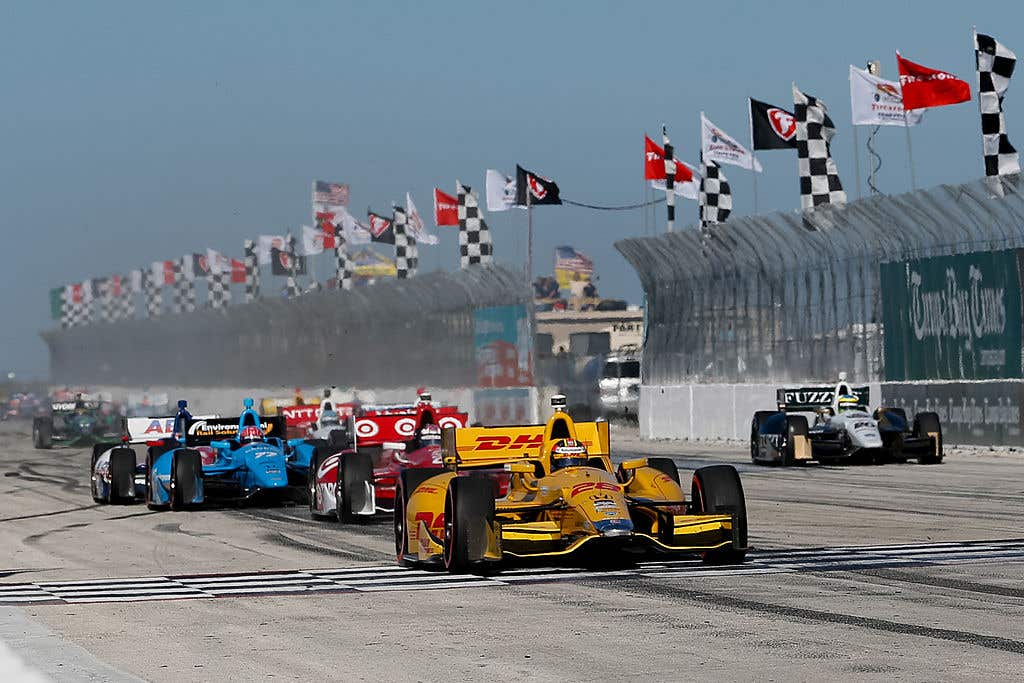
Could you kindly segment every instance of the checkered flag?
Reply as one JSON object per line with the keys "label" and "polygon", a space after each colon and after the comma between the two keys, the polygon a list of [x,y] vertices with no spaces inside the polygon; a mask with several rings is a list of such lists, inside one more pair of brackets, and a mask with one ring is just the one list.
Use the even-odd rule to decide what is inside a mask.
{"label": "checkered flag", "polygon": [[732,209],[732,199],[730,185],[720,166],[715,161],[703,160],[703,178],[700,185],[699,198],[699,214],[701,228],[706,228],[711,224],[724,222],[730,214]]}
{"label": "checkered flag", "polygon": [[989,35],[975,33],[976,64],[978,75],[979,94],[985,173],[987,177],[992,177],[1019,173],[1021,169],[1018,153],[1008,140],[1003,109],[1003,100],[1015,67],[1016,55]]}
{"label": "checkered flag", "polygon": [[135,291],[132,286],[134,273],[127,276],[114,275],[114,315],[116,320],[126,320],[134,317],[135,309],[135,304],[134,297]]}
{"label": "checkered flag", "polygon": [[835,129],[825,124],[827,117],[827,107],[823,102],[800,91],[794,84],[793,88],[794,108],[802,209],[809,210],[821,205],[830,204],[844,204],[847,200],[840,181],[836,165],[831,156],[829,143],[835,133]]}
{"label": "checkered flag", "polygon": [[143,269],[141,273],[141,287],[144,297],[146,308],[146,314],[147,318],[155,318],[160,316],[162,311],[162,288],[164,280],[163,267],[163,262],[157,262],[152,264],[149,269]]}
{"label": "checkered flag", "polygon": [[209,295],[209,306],[214,309],[223,309],[231,302],[231,294],[229,281],[230,275],[222,272],[214,272],[211,267],[211,272],[207,275],[207,279]]}
{"label": "checkered flag", "polygon": [[415,276],[418,264],[418,252],[416,240],[410,233],[408,229],[407,216],[404,210],[398,207],[394,207],[392,224],[395,241],[395,262],[397,279],[406,279]]}
{"label": "checkered flag", "polygon": [[250,303],[259,297],[260,284],[259,271],[259,266],[257,258],[255,241],[245,239],[243,247],[243,256],[245,271],[245,302]]}
{"label": "checkered flag", "polygon": [[97,278],[90,281],[92,286],[94,299],[94,305],[98,307],[99,311],[99,320],[105,323],[109,323],[115,321],[115,299],[113,289],[113,277]]}
{"label": "checkered flag", "polygon": [[89,306],[91,298],[91,284],[87,282],[65,286],[62,298],[62,314],[61,319],[62,327],[67,328],[83,326],[90,322],[90,311]]}
{"label": "checkered flag", "polygon": [[172,312],[177,314],[195,311],[196,304],[195,285],[195,275],[193,265],[193,254],[188,254],[173,262],[174,284],[174,297],[172,307]]}
{"label": "checkered flag", "polygon": [[347,290],[352,289],[352,283],[353,267],[347,251],[345,232],[340,224],[336,226],[334,251],[336,270],[336,285],[338,289]]}
{"label": "checkered flag", "polygon": [[460,267],[464,269],[473,264],[490,264],[493,260],[493,249],[489,229],[479,208],[476,195],[467,187],[456,181],[458,201],[458,213],[460,256]]}
{"label": "checkered flag", "polygon": [[296,278],[296,267],[295,240],[294,236],[289,233],[287,237],[287,251],[289,258],[289,262],[291,266],[287,277],[286,288],[288,298],[298,298],[302,293]]}

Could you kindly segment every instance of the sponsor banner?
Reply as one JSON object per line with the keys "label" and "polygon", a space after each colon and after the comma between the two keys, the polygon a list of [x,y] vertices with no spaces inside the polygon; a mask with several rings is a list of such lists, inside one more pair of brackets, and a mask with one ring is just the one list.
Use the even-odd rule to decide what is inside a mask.
{"label": "sponsor banner", "polygon": [[851,97],[852,121],[853,125],[867,125],[910,126],[917,125],[923,117],[924,110],[905,112],[899,83],[886,80],[851,65],[849,74]]}
{"label": "sponsor banner", "polygon": [[1002,250],[911,260],[880,265],[885,358],[885,380],[892,381],[950,379],[984,380],[1022,377],[1020,268],[1023,250]]}
{"label": "sponsor banner", "polygon": [[[236,438],[238,434],[239,417],[232,417],[228,418],[207,418],[193,419],[188,422],[186,441],[188,446],[201,445],[206,445],[213,441]],[[286,426],[282,417],[262,417],[260,426],[266,437],[272,437],[285,438]]]}
{"label": "sponsor banner", "polygon": [[734,165],[757,172],[762,172],[762,167],[750,151],[715,125],[701,111],[702,151],[704,162],[713,161],[719,163]]}
{"label": "sponsor banner", "polygon": [[914,415],[920,412],[934,412],[938,415],[943,433],[943,440],[946,445],[962,444],[977,445],[1024,445],[1024,423],[1021,418],[1024,401],[1024,383],[1017,381],[990,381],[986,382],[958,382],[919,384],[907,383],[882,383],[881,390],[883,405],[905,409],[909,420],[913,421]]}
{"label": "sponsor banner", "polygon": [[532,342],[529,326],[529,317],[526,307],[522,305],[507,305],[474,310],[474,344],[477,367],[477,383],[479,387],[524,387],[533,385],[533,371]]}

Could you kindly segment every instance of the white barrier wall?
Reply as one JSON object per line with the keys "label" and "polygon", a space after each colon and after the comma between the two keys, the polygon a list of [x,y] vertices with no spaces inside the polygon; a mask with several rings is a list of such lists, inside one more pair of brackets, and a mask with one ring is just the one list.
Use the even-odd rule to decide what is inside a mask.
{"label": "white barrier wall", "polygon": [[[690,384],[673,386],[641,385],[640,393],[639,422],[641,437],[647,439],[685,439],[696,440],[725,439],[747,441],[752,417],[755,410],[771,410],[776,408],[776,391],[782,385],[754,384]],[[881,399],[880,384],[869,384],[873,406]],[[820,382],[792,382],[789,386],[812,386]]]}

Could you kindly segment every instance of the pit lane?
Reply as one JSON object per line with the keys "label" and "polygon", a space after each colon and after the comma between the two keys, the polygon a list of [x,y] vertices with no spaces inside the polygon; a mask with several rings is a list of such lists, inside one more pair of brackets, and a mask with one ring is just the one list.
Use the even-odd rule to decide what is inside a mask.
{"label": "pit lane", "polygon": [[[641,444],[628,429],[616,428],[612,442],[621,458],[643,453],[672,455],[684,472],[702,464],[733,462],[740,467],[747,495],[752,546],[750,561],[740,568],[708,568],[691,559],[656,559],[609,573],[574,567],[519,567],[486,577],[457,578],[394,568],[390,519],[349,526],[309,520],[304,507],[232,507],[181,513],[151,513],[142,506],[95,506],[87,487],[87,450],[34,451],[25,426],[3,425],[0,429],[0,583],[0,636],[51,676],[59,676],[63,666],[109,678],[188,679],[267,677],[418,680],[480,678],[603,679],[623,676],[818,679],[830,677],[1004,678],[1018,670],[1024,648],[1024,555],[1022,459],[1018,453],[954,452],[939,466],[900,465],[779,469],[754,467],[742,446]],[[159,643],[140,658],[138,643]]]}

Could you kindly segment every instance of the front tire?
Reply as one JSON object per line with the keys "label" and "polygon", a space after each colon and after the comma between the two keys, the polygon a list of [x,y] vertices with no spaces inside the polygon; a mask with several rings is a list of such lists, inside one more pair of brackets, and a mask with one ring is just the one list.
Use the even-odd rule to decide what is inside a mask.
{"label": "front tire", "polygon": [[760,448],[760,432],[761,426],[766,419],[776,414],[776,411],[755,411],[751,424],[750,447],[751,459],[753,464],[762,464]]}
{"label": "front tire", "polygon": [[48,418],[37,418],[33,423],[33,444],[36,449],[48,449],[52,448],[52,436],[53,426],[52,419]]}
{"label": "front tire", "polygon": [[324,459],[325,459],[319,448],[315,448],[311,457],[308,473],[308,492],[310,516],[315,520],[329,519],[330,515],[324,513],[320,510],[322,503],[317,484],[318,471]]}
{"label": "front tire", "polygon": [[730,547],[703,553],[703,561],[707,564],[740,564],[745,560],[748,537],[747,518],[743,488],[737,471],[732,465],[714,465],[700,468],[694,471],[691,489],[693,511],[698,514],[734,514],[734,534],[740,548]]}
{"label": "front tire", "polygon": [[452,574],[466,573],[476,564],[485,559],[488,541],[488,529],[494,523],[495,507],[492,483],[486,477],[454,477],[449,483],[445,497],[443,558],[445,568]]}
{"label": "front tire", "polygon": [[365,508],[369,502],[368,496],[372,495],[373,477],[372,461],[369,455],[362,453],[351,453],[340,456],[336,488],[336,513],[340,522],[350,523],[356,521],[359,515],[357,513]]}
{"label": "front tire", "polygon": [[183,449],[175,452],[172,457],[170,485],[170,510],[182,510],[193,504],[199,492],[199,480],[202,473],[200,453],[191,449]]}
{"label": "front tire", "polygon": [[111,504],[135,502],[135,486],[136,454],[131,448],[119,447],[111,451],[109,464],[110,482],[109,500]]}
{"label": "front tire", "polygon": [[801,415],[786,415],[786,445],[782,450],[780,464],[784,467],[791,466],[797,464],[796,454],[798,441],[809,439],[809,425],[806,417]]}

